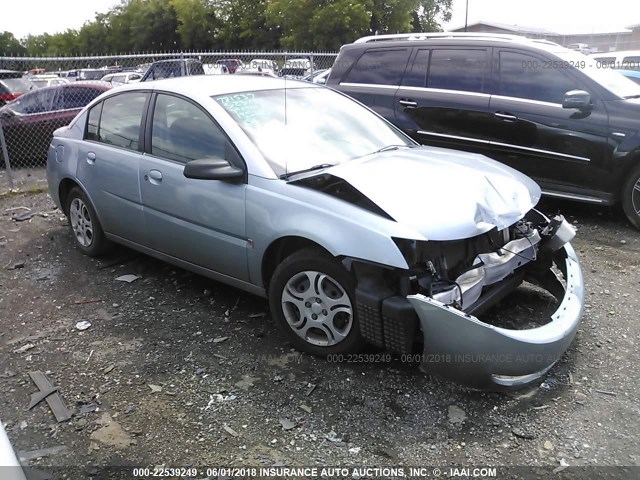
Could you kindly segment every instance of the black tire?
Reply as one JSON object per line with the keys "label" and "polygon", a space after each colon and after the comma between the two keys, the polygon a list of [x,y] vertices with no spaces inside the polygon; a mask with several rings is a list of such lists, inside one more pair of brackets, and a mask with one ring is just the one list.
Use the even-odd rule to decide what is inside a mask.
{"label": "black tire", "polygon": [[629,177],[623,188],[622,195],[622,206],[626,216],[635,227],[640,230],[640,168],[636,168]]}
{"label": "black tire", "polygon": [[[66,203],[65,213],[67,216],[71,234],[77,247],[87,256],[100,256],[107,252],[112,244],[106,238],[96,213],[91,203],[83,191],[78,187],[73,187],[69,193]],[[90,229],[82,229],[80,223],[82,221],[90,223]],[[84,235],[77,233],[79,228],[84,231]],[[76,209],[77,215],[72,213],[72,209]],[[81,211],[81,218],[77,218]]]}
{"label": "black tire", "polygon": [[[269,299],[270,307],[275,323],[284,331],[295,348],[313,355],[325,357],[329,355],[354,353],[363,349],[365,342],[361,335],[357,316],[354,291],[356,282],[354,276],[344,268],[342,264],[325,252],[317,248],[306,248],[295,253],[285,259],[275,270],[269,286]],[[297,300],[307,313],[301,313],[297,306],[290,302],[283,302],[284,289],[291,281],[293,285],[296,281],[302,284],[310,279],[303,272],[323,274],[328,277],[317,276],[318,281],[315,286],[310,284],[307,291],[295,290]],[[312,315],[316,316],[318,328],[311,326],[308,330],[310,340],[302,338],[288,320],[302,318],[301,323],[305,327],[311,320]],[[345,293],[350,304],[351,316],[347,312]],[[316,294],[322,297],[314,297],[319,305],[313,305],[312,299]],[[346,306],[330,305],[333,300]],[[316,313],[311,313],[313,308],[319,309]],[[332,324],[333,330],[325,325]],[[308,304],[313,307],[306,311]]]}

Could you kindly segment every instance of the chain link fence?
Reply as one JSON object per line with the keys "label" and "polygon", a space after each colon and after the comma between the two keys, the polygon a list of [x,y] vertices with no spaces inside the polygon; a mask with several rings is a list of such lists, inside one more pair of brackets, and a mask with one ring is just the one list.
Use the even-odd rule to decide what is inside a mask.
{"label": "chain link fence", "polygon": [[165,53],[80,57],[0,57],[0,193],[7,190],[33,188],[33,182],[46,184],[45,171],[48,148],[54,131],[70,122],[82,108],[103,92],[120,85],[148,79],[157,79],[190,74],[220,75],[233,74],[247,74],[293,78],[311,77],[332,66],[338,53],[332,52],[228,52]]}

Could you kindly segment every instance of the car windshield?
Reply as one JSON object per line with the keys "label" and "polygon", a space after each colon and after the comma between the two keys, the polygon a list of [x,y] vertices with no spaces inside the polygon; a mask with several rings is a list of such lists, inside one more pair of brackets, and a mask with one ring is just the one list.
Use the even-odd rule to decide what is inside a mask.
{"label": "car windshield", "polygon": [[29,81],[22,78],[9,78],[2,80],[3,82],[10,92],[15,93],[23,93],[33,89],[33,84]]}
{"label": "car windshield", "polygon": [[574,51],[562,51],[555,53],[561,58],[579,69],[585,74],[615,95],[622,98],[630,98],[640,96],[640,86],[612,69],[597,65],[597,60]]}
{"label": "car windshield", "polygon": [[388,146],[408,146],[414,144],[411,140],[372,112],[346,97],[325,88],[309,87],[246,92],[230,94],[213,97],[238,123],[262,153],[275,173],[280,176],[323,166],[333,165],[376,152]]}

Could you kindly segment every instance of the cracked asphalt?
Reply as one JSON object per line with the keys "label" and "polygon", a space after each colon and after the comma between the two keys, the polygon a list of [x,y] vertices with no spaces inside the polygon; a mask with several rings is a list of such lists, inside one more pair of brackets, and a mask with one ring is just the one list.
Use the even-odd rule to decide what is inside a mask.
{"label": "cracked asphalt", "polygon": [[[617,210],[562,202],[543,203],[546,212],[562,211],[579,229],[574,244],[580,256],[588,290],[586,313],[575,342],[542,384],[510,395],[472,391],[426,375],[395,356],[389,361],[335,363],[295,352],[269,318],[267,301],[120,247],[102,259],[88,259],[74,247],[65,219],[45,193],[11,195],[0,198],[0,415],[13,444],[28,464],[43,470],[74,466],[95,477],[108,465],[185,466],[291,466],[436,465],[446,467],[482,465],[550,467],[558,471],[575,466],[640,466],[640,411],[639,368],[640,233],[629,227]],[[57,423],[45,401],[28,411],[30,395],[37,390],[28,372],[45,372],[74,416],[70,420]],[[525,322],[539,306],[524,306],[510,298],[495,311],[500,316],[510,307]],[[33,212],[31,219],[16,222],[14,215]],[[115,280],[122,275],[138,276],[132,283]],[[35,450],[60,446],[45,456]],[[84,331],[75,327],[81,320],[91,323]]]}

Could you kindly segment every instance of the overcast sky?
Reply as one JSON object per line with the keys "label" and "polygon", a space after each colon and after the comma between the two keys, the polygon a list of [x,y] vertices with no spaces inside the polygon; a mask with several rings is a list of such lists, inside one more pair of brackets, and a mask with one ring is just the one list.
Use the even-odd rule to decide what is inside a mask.
{"label": "overcast sky", "polygon": [[[590,33],[610,31],[619,31],[631,24],[640,24],[640,3],[636,0],[469,0],[469,24],[480,20],[544,28],[561,33]],[[69,28],[80,28],[85,22],[94,18],[96,12],[105,12],[118,3],[118,0],[14,0],[9,2],[11,8],[0,16],[0,31],[10,31],[19,39],[29,34],[54,33],[63,31]],[[464,26],[466,0],[454,0],[453,19],[447,26],[451,28]]]}

